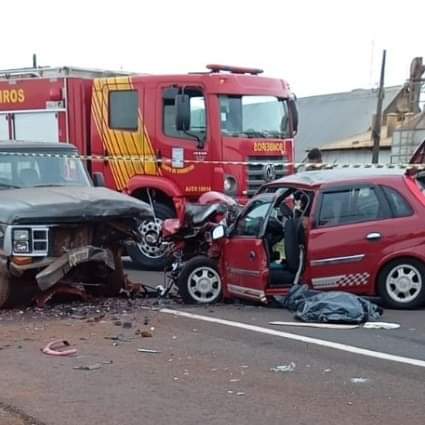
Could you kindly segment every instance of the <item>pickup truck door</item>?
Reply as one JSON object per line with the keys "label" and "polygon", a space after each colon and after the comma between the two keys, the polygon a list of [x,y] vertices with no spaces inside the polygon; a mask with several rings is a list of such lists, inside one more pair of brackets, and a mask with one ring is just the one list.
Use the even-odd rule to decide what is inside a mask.
{"label": "pickup truck door", "polygon": [[268,258],[263,239],[264,230],[267,220],[268,214],[272,205],[272,197],[263,199],[254,200],[249,204],[236,223],[230,237],[226,243],[224,249],[223,263],[224,267],[225,279],[227,292],[234,296],[262,301],[265,296],[265,289],[268,283]]}

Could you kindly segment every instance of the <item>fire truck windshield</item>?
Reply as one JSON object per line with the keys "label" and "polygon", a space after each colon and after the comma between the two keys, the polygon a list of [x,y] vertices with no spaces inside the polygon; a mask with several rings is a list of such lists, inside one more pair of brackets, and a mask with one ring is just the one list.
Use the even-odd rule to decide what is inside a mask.
{"label": "fire truck windshield", "polygon": [[230,137],[269,138],[285,138],[289,136],[289,129],[288,110],[286,101],[272,96],[231,95],[222,95],[220,98],[220,111],[221,131],[223,135]]}

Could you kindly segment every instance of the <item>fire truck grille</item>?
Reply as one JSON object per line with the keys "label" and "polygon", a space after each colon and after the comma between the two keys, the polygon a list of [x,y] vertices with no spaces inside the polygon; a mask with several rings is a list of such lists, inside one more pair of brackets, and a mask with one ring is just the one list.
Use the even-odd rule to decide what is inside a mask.
{"label": "fire truck grille", "polygon": [[286,164],[287,160],[284,156],[252,156],[248,158],[247,185],[247,196],[252,197],[263,184],[268,182],[268,181],[280,178],[287,174],[287,168]]}

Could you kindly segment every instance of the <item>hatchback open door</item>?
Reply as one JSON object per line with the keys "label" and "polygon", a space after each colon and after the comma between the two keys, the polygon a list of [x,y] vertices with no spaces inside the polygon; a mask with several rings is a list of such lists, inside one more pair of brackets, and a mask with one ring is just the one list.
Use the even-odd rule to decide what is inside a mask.
{"label": "hatchback open door", "polygon": [[223,258],[223,270],[225,277],[225,296],[232,297],[239,297],[254,300],[258,302],[266,302],[266,295],[265,291],[268,283],[269,274],[267,253],[265,247],[263,237],[263,229],[267,220],[267,216],[272,204],[273,196],[266,195],[252,201],[238,219],[232,232],[224,247]]}

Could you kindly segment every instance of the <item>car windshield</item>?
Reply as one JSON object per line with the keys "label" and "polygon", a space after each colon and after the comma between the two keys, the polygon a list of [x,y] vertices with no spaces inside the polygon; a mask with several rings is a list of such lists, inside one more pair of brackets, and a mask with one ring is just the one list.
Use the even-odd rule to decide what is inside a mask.
{"label": "car windshield", "polygon": [[288,110],[286,101],[272,96],[222,95],[220,98],[220,108],[221,130],[223,135],[230,137],[269,138],[284,138],[289,136]]}
{"label": "car windshield", "polygon": [[[67,156],[58,157],[48,156],[49,153],[43,152],[43,155],[37,156],[37,152],[0,152],[0,189],[51,186],[90,186],[90,181],[81,160]],[[55,155],[58,152],[50,152]]]}

